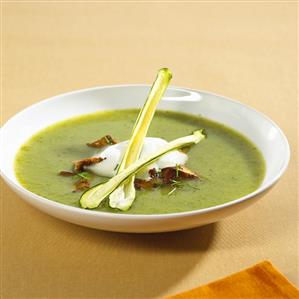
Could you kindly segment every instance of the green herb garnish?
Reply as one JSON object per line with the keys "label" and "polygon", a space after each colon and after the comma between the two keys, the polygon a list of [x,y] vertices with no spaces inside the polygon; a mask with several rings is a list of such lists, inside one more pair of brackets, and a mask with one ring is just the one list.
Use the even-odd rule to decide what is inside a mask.
{"label": "green herb garnish", "polygon": [[191,188],[198,190],[200,190],[200,188],[196,186],[194,186],[188,183],[185,184]]}
{"label": "green herb garnish", "polygon": [[174,193],[177,189],[177,187],[174,187],[167,195],[169,196]]}
{"label": "green herb garnish", "polygon": [[73,179],[76,179],[81,178],[86,180],[90,180],[92,177],[92,175],[88,172],[78,172],[80,173],[76,173],[73,177]]}
{"label": "green herb garnish", "polygon": [[189,183],[185,181],[182,181],[172,180],[170,185],[173,187],[175,187],[167,194],[170,195],[178,189],[180,189],[186,187],[191,187],[189,188],[200,190],[200,188],[196,186],[194,186]]}

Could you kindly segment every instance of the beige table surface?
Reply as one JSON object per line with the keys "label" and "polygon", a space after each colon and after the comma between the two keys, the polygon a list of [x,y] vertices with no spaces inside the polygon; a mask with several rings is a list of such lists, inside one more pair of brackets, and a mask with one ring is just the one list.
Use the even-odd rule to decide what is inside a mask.
{"label": "beige table surface", "polygon": [[172,84],[211,91],[238,99],[267,114],[280,125],[287,135],[291,144],[293,156],[287,172],[273,190],[255,205],[221,222],[204,227],[183,232],[151,235],[135,235],[111,233],[84,228],[61,221],[44,214],[26,204],[3,183],[1,187],[2,222],[1,227],[2,237],[1,286],[2,298],[158,298],[195,287],[244,268],[264,259],[269,259],[298,287],[298,203],[296,163],[297,114],[296,91],[297,78],[296,27],[296,2],[251,2],[179,3],[170,2],[150,3],[146,2],[132,3],[77,3],[50,2],[28,3],[22,2],[2,2],[2,72],[3,76],[2,93],[2,118],[3,122],[20,110],[42,99],[67,91],[99,85],[127,83],[151,83],[159,67],[168,66],[175,73]]}

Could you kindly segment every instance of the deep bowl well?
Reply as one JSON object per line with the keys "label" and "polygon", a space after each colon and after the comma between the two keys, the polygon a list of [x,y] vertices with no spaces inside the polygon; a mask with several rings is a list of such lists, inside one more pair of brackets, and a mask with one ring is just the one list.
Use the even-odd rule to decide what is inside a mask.
{"label": "deep bowl well", "polygon": [[224,204],[204,209],[178,213],[151,215],[136,215],[108,213],[77,208],[58,203],[39,196],[27,190],[17,181],[14,171],[14,160],[19,147],[35,133],[52,124],[71,117],[103,110],[135,108],[141,108],[147,96],[150,86],[146,85],[121,85],[100,87],[76,91],[56,96],[40,102],[25,109],[7,121],[0,131],[0,168],[1,174],[9,186],[22,198],[33,206],[50,215],[76,224],[99,229],[121,232],[162,232],[186,229],[218,221],[252,204],[276,183],[286,169],[289,161],[290,153],[288,141],[279,127],[267,117],[259,112],[239,102],[211,93],[181,88],[170,87],[158,108],[200,115],[224,124],[235,129],[246,136],[258,146],[266,161],[266,172],[264,180],[257,190],[243,197]]}

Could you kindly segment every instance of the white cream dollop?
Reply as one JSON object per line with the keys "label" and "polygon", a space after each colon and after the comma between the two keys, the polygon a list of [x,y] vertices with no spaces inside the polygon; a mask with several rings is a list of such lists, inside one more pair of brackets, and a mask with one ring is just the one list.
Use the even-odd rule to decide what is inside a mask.
{"label": "white cream dollop", "polygon": [[[128,145],[128,141],[124,141],[116,144],[107,146],[93,156],[96,157],[106,158],[101,162],[87,167],[85,168],[97,175],[107,177],[112,177],[117,174],[117,169],[121,161],[126,149]],[[158,170],[159,169],[167,167],[174,167],[177,165],[183,165],[187,162],[188,156],[184,153],[178,150],[174,150],[164,155],[153,164],[149,165],[141,171],[137,173],[136,177],[143,179],[149,179],[150,177],[148,173],[149,170],[154,168]],[[167,141],[161,138],[147,137],[144,142],[140,157],[143,158],[153,154],[168,143]]]}

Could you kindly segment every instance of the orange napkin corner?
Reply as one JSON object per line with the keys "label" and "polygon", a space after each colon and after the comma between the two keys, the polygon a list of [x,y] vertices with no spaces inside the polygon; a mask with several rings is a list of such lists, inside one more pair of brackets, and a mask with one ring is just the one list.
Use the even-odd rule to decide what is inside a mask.
{"label": "orange napkin corner", "polygon": [[295,299],[299,298],[299,290],[294,286],[277,270],[273,266],[269,261],[264,261],[260,263],[242,271],[208,284],[183,293],[172,296],[164,299],[196,299],[200,298],[207,299],[255,299],[264,298],[283,299],[287,298],[291,299]]}

